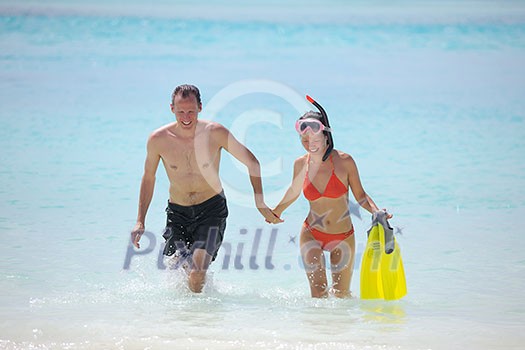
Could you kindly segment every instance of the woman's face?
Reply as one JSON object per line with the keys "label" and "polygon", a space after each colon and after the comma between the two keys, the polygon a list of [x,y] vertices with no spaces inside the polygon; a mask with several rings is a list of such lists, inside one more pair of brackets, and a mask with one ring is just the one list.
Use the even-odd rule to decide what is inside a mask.
{"label": "woman's face", "polygon": [[327,142],[326,137],[322,132],[318,134],[314,134],[310,132],[306,132],[308,133],[301,135],[301,142],[306,151],[313,155],[318,154],[323,155],[325,151],[327,146]]}

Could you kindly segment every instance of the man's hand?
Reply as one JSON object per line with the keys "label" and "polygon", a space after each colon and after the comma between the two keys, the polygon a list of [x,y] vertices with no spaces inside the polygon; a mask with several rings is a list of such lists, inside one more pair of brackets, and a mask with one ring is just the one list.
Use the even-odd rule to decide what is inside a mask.
{"label": "man's hand", "polygon": [[145,230],[145,227],[143,223],[137,223],[131,233],[131,241],[135,247],[139,249],[140,247],[139,241]]}

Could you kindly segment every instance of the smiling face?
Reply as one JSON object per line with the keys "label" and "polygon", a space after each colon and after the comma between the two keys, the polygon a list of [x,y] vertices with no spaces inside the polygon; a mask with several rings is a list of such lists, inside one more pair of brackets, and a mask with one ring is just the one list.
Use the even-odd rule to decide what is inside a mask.
{"label": "smiling face", "polygon": [[312,132],[308,132],[301,136],[301,142],[306,151],[313,155],[323,155],[327,147],[327,140],[326,136],[322,133],[316,134],[310,133]]}
{"label": "smiling face", "polygon": [[175,114],[177,122],[181,128],[186,129],[191,129],[196,127],[198,114],[202,110],[202,106],[198,102],[196,97],[192,95],[185,97],[180,96],[182,95],[176,95],[173,100],[171,107],[172,112]]}

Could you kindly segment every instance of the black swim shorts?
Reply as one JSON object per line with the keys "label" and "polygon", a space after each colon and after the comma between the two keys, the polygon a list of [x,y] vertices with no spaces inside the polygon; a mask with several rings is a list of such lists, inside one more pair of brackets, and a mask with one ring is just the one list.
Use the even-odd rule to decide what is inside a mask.
{"label": "black swim shorts", "polygon": [[226,226],[226,219],[228,215],[228,210],[226,200],[222,191],[221,193],[199,204],[190,206],[183,206],[168,202],[168,207],[166,208],[167,218],[166,228],[163,235],[166,241],[164,251],[164,255],[170,256],[178,251],[184,255],[191,253],[196,249],[206,249],[207,253],[212,257],[212,262],[216,258],[218,250],[223,240],[223,237]]}

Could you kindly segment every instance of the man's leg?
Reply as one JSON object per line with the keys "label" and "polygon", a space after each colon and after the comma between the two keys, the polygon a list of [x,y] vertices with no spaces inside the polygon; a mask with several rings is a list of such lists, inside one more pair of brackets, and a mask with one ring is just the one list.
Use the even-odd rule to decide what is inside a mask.
{"label": "man's leg", "polygon": [[220,194],[205,202],[205,204],[200,206],[201,213],[197,216],[202,218],[196,228],[193,236],[194,242],[191,248],[193,252],[193,258],[191,270],[189,274],[189,286],[192,291],[198,293],[202,291],[206,278],[206,273],[209,266],[216,257],[224,236],[228,211],[225,198]]}
{"label": "man's leg", "polygon": [[188,281],[189,287],[192,292],[198,293],[202,292],[203,287],[206,281],[206,273],[213,257],[207,253],[206,249],[198,248],[194,250],[192,258],[192,266],[189,275]]}

